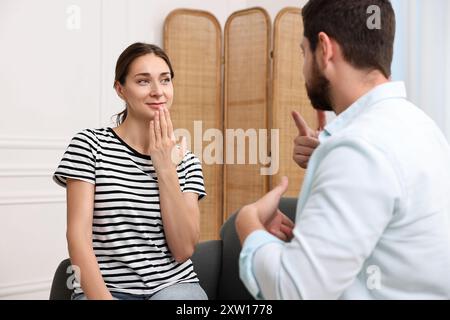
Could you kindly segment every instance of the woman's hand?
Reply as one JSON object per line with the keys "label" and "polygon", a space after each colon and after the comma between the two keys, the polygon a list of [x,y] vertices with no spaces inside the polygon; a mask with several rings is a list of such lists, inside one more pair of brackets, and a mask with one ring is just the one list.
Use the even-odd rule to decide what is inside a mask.
{"label": "woman's hand", "polygon": [[150,147],[149,152],[154,166],[157,171],[172,169],[178,165],[182,160],[186,152],[186,142],[184,137],[182,136],[181,145],[177,145],[173,131],[173,127],[169,112],[166,107],[157,111],[156,110],[154,120],[151,120],[149,129],[150,139]]}
{"label": "woman's hand", "polygon": [[170,253],[178,263],[182,263],[191,257],[199,240],[200,230],[200,212],[198,206],[198,195],[192,191],[188,192],[182,192],[180,185],[176,167],[183,158],[186,152],[186,141],[182,139],[181,146],[176,145],[174,133],[169,111],[165,108],[155,113],[155,119],[150,122],[150,155],[157,173],[161,216],[164,230],[164,234]]}

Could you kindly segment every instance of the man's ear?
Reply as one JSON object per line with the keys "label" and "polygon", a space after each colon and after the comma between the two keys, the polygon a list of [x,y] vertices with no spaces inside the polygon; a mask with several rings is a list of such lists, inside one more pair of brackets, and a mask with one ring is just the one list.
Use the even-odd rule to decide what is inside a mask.
{"label": "man's ear", "polygon": [[332,59],[335,53],[334,54],[334,49],[330,37],[324,32],[320,32],[318,36],[318,43],[316,53],[317,51],[318,56],[316,56],[316,58],[320,66],[324,69],[326,68],[328,64]]}
{"label": "man's ear", "polygon": [[120,81],[116,81],[114,85],[114,87],[118,96],[123,100],[125,100],[123,93],[123,88],[121,84],[118,82]]}

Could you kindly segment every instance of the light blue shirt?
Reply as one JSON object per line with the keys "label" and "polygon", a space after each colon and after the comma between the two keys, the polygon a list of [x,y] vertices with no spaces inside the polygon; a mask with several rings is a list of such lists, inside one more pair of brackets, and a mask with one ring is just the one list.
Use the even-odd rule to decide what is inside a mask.
{"label": "light blue shirt", "polygon": [[400,82],[391,82],[376,87],[353,104],[326,127],[319,137],[321,143],[311,156],[297,206],[294,236],[291,242],[285,243],[265,231],[255,231],[245,239],[239,262],[241,279],[256,299],[450,299],[450,148],[444,136],[430,118],[407,100],[404,84]]}

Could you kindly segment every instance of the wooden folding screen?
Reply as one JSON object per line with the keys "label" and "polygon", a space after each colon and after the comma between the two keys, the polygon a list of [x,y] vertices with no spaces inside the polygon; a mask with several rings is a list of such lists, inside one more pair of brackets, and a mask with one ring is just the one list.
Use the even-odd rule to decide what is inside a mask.
{"label": "wooden folding screen", "polygon": [[[256,164],[250,164],[250,151],[254,157],[258,152],[256,145],[251,145],[251,141],[259,143],[258,133],[260,129],[268,129],[268,106],[269,100],[268,83],[270,75],[271,22],[266,10],[259,8],[253,8],[233,13],[226,22],[224,36],[225,41],[224,116],[225,129],[232,130],[237,135],[225,140],[226,153],[233,151],[235,159],[228,158],[224,168],[224,215],[225,219],[241,206],[257,199],[268,190],[269,177],[260,174],[261,165],[259,155],[256,159]],[[245,150],[237,148],[238,144],[236,136],[242,138],[243,131],[249,134],[245,141]],[[245,164],[239,164],[236,157],[239,152],[245,156]],[[240,133],[234,129],[243,129]],[[256,138],[252,136],[256,131]]]}
{"label": "wooden folding screen", "polygon": [[299,167],[293,160],[293,139],[299,134],[291,115],[291,111],[295,110],[299,112],[311,128],[317,128],[318,123],[317,118],[317,113],[312,107],[307,95],[302,71],[303,59],[301,52],[300,45],[303,33],[303,28],[301,16],[301,10],[297,8],[284,8],[277,16],[275,20],[274,29],[273,68],[273,97],[271,110],[272,116],[272,129],[279,129],[279,154],[280,160],[278,173],[272,176],[271,186],[275,186],[280,180],[283,175],[289,176],[289,187],[288,192],[284,195],[294,197],[298,196],[304,176],[304,170]]}
{"label": "wooden folding screen", "polygon": [[190,150],[196,154],[202,162],[207,197],[200,202],[201,220],[201,240],[217,239],[222,220],[223,166],[219,163],[207,164],[203,158],[203,151],[211,142],[203,141],[205,131],[211,128],[222,131],[223,120],[221,97],[221,30],[220,25],[214,16],[204,11],[181,9],[171,12],[165,21],[164,32],[164,47],[171,60],[175,72],[174,85],[174,102],[171,113],[175,128],[188,130],[191,137]]}
{"label": "wooden folding screen", "polygon": [[[186,128],[193,139],[190,143],[191,150],[202,160],[204,175],[208,196],[200,202],[201,218],[201,240],[217,239],[220,227],[225,219],[243,205],[256,200],[277,184],[283,175],[289,176],[290,185],[286,196],[298,197],[305,171],[292,161],[293,139],[299,134],[291,117],[291,110],[298,110],[312,128],[317,128],[317,114],[311,106],[307,96],[302,73],[303,62],[300,47],[303,31],[300,8],[284,8],[275,18],[272,53],[272,34],[270,17],[263,8],[253,8],[233,13],[226,22],[224,34],[224,70],[222,82],[221,63],[221,28],[216,18],[207,12],[183,9],[173,11],[166,19],[164,31],[164,46],[171,59],[175,73],[175,97],[171,115],[176,128]],[[206,148],[211,145],[210,137],[204,135],[207,129],[218,129],[224,140],[215,141],[218,153],[216,159],[222,159],[223,163],[211,164],[203,157],[209,155]],[[271,176],[263,175],[261,169],[267,166],[261,157],[261,138],[265,136],[268,140],[265,149],[270,149],[272,163],[278,157],[278,171]],[[279,139],[270,141],[270,129],[278,130]],[[244,146],[244,150],[238,150],[238,146]],[[256,160],[255,165],[249,160]],[[223,92],[223,105],[221,98]]]}

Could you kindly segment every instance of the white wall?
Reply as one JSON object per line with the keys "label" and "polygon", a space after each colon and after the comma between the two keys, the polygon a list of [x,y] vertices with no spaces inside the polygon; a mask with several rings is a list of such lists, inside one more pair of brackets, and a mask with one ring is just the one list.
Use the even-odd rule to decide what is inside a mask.
{"label": "white wall", "polygon": [[[65,233],[65,191],[51,182],[51,176],[70,138],[80,129],[110,125],[111,116],[121,110],[122,104],[112,89],[115,62],[121,51],[132,42],[143,41],[162,45],[162,26],[168,13],[177,8],[189,8],[207,10],[216,16],[223,28],[227,18],[234,11],[257,6],[265,8],[273,19],[282,7],[302,5],[307,0],[171,0],[167,1],[145,0],[0,0],[0,262],[0,299],[47,299],[53,271],[59,262],[67,256]],[[399,23],[394,64],[394,78],[406,81],[411,98],[436,121],[450,140],[450,31],[450,21],[445,15],[450,9],[449,0],[394,0]],[[73,11],[67,11],[73,5],[80,9],[80,29],[71,29],[77,22]]]}
{"label": "white wall", "polygon": [[81,30],[69,31],[66,27],[66,11],[69,1],[31,1],[1,0],[0,5],[0,98],[0,213],[0,298],[16,298],[27,297],[46,298],[52,274],[59,260],[67,256],[65,240],[65,198],[63,190],[52,183],[51,176],[70,136],[79,129],[100,124],[101,62],[101,25],[97,24],[102,12],[101,1],[77,1],[84,10]]}
{"label": "white wall", "polygon": [[446,0],[392,0],[397,18],[397,32],[393,68],[393,80],[403,80],[406,84],[409,98],[435,121],[450,142],[450,20],[448,16],[450,9],[450,1]]}
{"label": "white wall", "polygon": [[[216,1],[194,0],[173,0],[167,1],[145,0],[0,0],[0,178],[0,299],[47,299],[51,281],[56,266],[67,254],[65,235],[65,191],[52,182],[51,177],[71,137],[83,128],[110,125],[111,116],[121,110],[122,105],[112,88],[116,58],[124,48],[135,41],[145,41],[162,45],[162,29],[164,20],[168,13],[176,8],[189,8],[207,10],[217,17],[223,29],[227,17],[234,11],[256,6],[264,7],[269,12],[273,19],[280,9],[287,6],[297,6],[306,1],[294,0],[226,0]],[[80,10],[79,28],[77,28],[77,9]]]}

